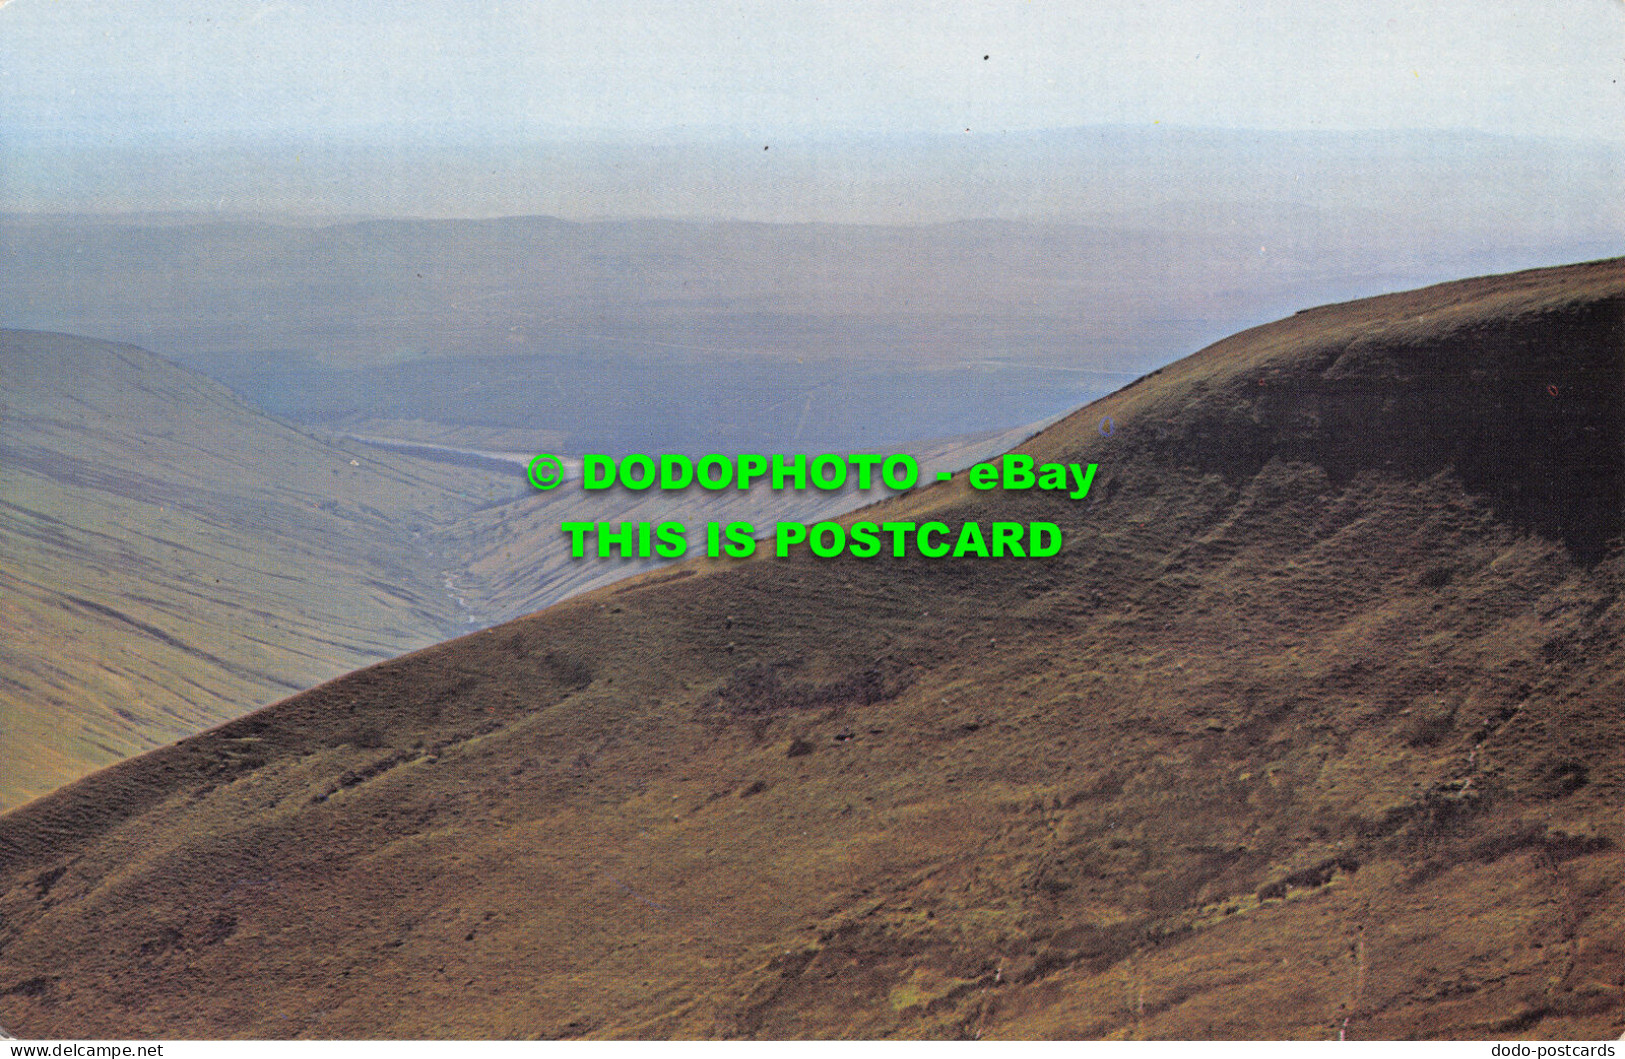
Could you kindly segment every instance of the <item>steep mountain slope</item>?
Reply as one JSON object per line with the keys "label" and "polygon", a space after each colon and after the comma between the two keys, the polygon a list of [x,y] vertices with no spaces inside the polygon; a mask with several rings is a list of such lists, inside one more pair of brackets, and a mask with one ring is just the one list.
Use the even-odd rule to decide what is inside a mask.
{"label": "steep mountain slope", "polygon": [[140,349],[51,334],[0,330],[0,628],[0,807],[9,807],[128,754],[158,746],[357,667],[454,634],[462,616],[436,577],[438,568],[413,538],[468,512],[511,483],[495,476],[318,441],[243,404],[223,387]]}
{"label": "steep mountain slope", "polygon": [[0,818],[0,1023],[36,1036],[1351,1036],[1618,1036],[1625,1019],[1625,763],[1617,747],[1625,694],[1621,464],[1625,435],[1625,261],[1476,280],[1310,311],[1222,342],[1077,413],[1021,446],[1040,459],[1101,465],[1088,500],[969,490],[963,476],[849,518],[1056,521],[1067,546],[1054,560],[754,560],[689,564],[581,596],[534,616],[364,670],[192,739],[110,768]]}

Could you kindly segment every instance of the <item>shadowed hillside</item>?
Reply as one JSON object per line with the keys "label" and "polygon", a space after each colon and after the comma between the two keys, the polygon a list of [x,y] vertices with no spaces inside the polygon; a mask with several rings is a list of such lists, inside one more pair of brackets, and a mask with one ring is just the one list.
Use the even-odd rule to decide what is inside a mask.
{"label": "shadowed hillside", "polygon": [[1221,342],[1082,410],[1021,446],[1039,459],[1100,464],[1088,500],[971,491],[963,477],[868,509],[874,521],[1051,520],[1066,530],[1066,550],[1052,561],[755,559],[671,567],[335,681],[205,734],[108,769],[0,818],[0,1023],[25,1036],[476,1036],[1617,1037],[1625,1020],[1625,769],[1617,746],[1625,688],[1620,530],[1625,412],[1625,263],[1615,261],[1483,279],[1306,312]]}

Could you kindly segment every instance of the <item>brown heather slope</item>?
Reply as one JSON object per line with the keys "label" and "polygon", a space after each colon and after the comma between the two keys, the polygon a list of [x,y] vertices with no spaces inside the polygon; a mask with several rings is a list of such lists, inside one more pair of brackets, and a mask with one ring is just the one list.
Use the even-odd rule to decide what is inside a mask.
{"label": "brown heather slope", "polygon": [[1101,464],[1087,502],[936,486],[882,505],[890,519],[1054,519],[1067,530],[1066,552],[1051,561],[752,561],[661,570],[502,626],[358,672],[202,735],[105,770],[0,818],[0,1023],[25,1036],[848,1036],[1617,1037],[1625,1020],[1625,912],[1621,492],[1625,263],[1614,261],[1467,282],[1307,312],[1219,343],[1074,415],[1023,446],[1041,458]]}

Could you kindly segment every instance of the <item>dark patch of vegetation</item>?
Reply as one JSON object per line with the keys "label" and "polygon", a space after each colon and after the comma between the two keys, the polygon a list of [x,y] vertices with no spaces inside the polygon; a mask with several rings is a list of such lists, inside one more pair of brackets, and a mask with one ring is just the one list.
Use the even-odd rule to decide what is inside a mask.
{"label": "dark patch of vegetation", "polygon": [[340,791],[358,786],[381,775],[418,755],[408,751],[402,751],[388,756],[360,769],[346,770],[320,794],[313,796],[311,800],[313,804],[327,801],[330,797]]}
{"label": "dark patch of vegetation", "polygon": [[1421,574],[1419,581],[1423,588],[1437,589],[1445,587],[1450,584],[1456,573],[1456,569],[1453,565],[1443,564],[1437,564],[1430,567]]}
{"label": "dark patch of vegetation", "polygon": [[198,937],[199,944],[206,946],[217,944],[232,936],[236,931],[238,923],[237,917],[229,913],[219,913],[211,917],[199,932]]}
{"label": "dark patch of vegetation", "polygon": [[894,699],[908,687],[911,679],[908,673],[876,665],[844,678],[823,682],[789,680],[781,675],[781,667],[753,663],[735,671],[711,699],[708,711],[711,715],[733,720],[765,719],[784,714],[820,708],[833,709],[870,706]]}
{"label": "dark patch of vegetation", "polygon": [[1455,730],[1456,709],[1449,706],[1417,706],[1401,725],[1402,737],[1408,746],[1419,748],[1436,746],[1446,741]]}
{"label": "dark patch of vegetation", "polygon": [[68,865],[64,864],[40,873],[35,880],[38,897],[42,899],[46,897],[52,888],[62,877],[66,873]]}
{"label": "dark patch of vegetation", "polygon": [[1541,779],[1542,793],[1551,798],[1560,798],[1574,793],[1590,783],[1590,770],[1584,762],[1573,760],[1564,760],[1552,763],[1545,769]]}

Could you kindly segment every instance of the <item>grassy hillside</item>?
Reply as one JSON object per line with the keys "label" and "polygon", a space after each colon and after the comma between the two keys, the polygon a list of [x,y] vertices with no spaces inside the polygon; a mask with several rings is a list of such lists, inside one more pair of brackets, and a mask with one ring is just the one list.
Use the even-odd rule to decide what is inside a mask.
{"label": "grassy hillside", "polygon": [[1625,691],[1621,455],[1625,434],[1625,262],[1488,278],[1312,311],[1230,338],[1082,410],[1022,446],[1040,459],[1101,465],[1087,501],[973,491],[961,479],[889,501],[860,518],[1057,521],[1066,550],[1047,561],[756,559],[668,568],[572,599],[540,614],[358,672],[197,737],[105,770],[0,818],[0,1024],[28,1036],[344,1036],[1617,1037],[1625,1020],[1625,775],[1617,740]]}
{"label": "grassy hillside", "polygon": [[0,648],[0,805],[6,808],[128,754],[159,746],[356,667],[453,634],[462,618],[419,539],[486,500],[501,478],[319,441],[249,408],[220,386],[142,350],[58,335],[5,330],[0,340],[0,623],[10,630]]}

